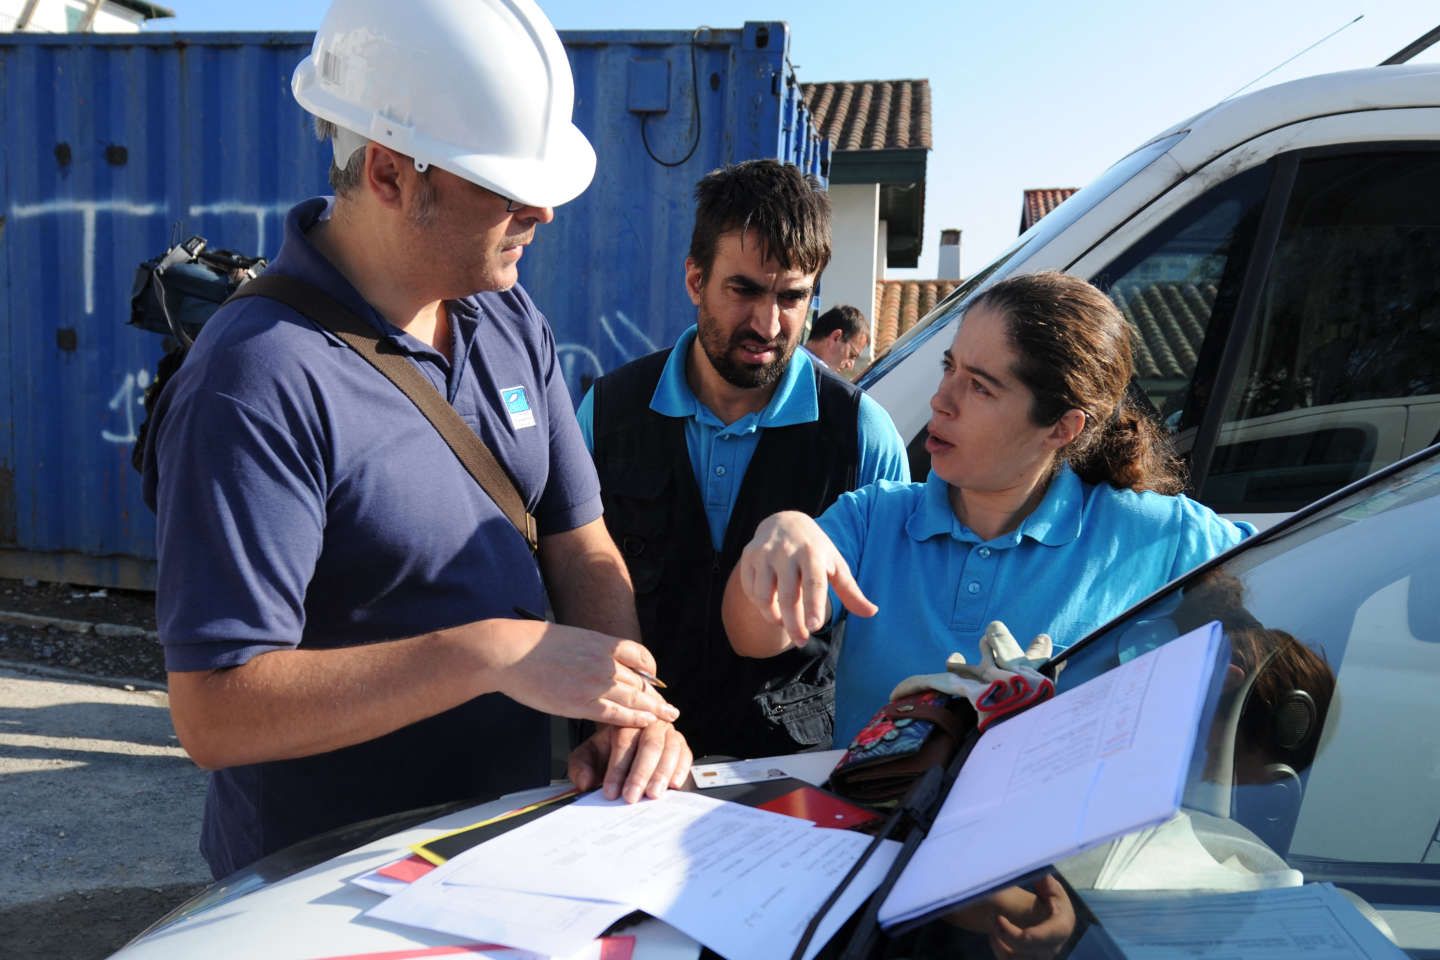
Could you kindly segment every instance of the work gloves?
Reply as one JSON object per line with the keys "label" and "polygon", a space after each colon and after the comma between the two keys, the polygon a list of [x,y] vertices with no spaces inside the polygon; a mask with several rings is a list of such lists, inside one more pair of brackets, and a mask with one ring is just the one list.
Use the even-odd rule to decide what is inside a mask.
{"label": "work gloves", "polygon": [[1024,651],[1003,622],[993,621],[987,627],[980,641],[981,661],[979,665],[968,664],[961,653],[953,653],[947,660],[945,673],[912,676],[902,681],[891,693],[891,701],[928,689],[967,698],[975,708],[980,732],[1001,718],[1048,699],[1055,693],[1053,681],[1039,673],[1039,667],[1049,659],[1053,651],[1052,640],[1047,634],[1039,634]]}

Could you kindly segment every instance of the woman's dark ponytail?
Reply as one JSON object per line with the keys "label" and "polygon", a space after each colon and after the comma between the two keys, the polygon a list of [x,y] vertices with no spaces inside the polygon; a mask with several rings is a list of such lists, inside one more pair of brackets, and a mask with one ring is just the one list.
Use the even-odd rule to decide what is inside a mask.
{"label": "woman's dark ponytail", "polygon": [[1187,478],[1183,464],[1174,453],[1169,437],[1148,411],[1138,408],[1126,391],[1113,414],[1099,429],[1091,442],[1081,449],[1068,448],[1061,453],[1081,479],[1091,484],[1106,483],[1121,489],[1149,490],[1164,494],[1177,494],[1185,489]]}
{"label": "woman's dark ponytail", "polygon": [[1085,427],[1059,455],[1089,484],[1107,483],[1117,488],[1173,494],[1184,490],[1187,477],[1166,433],[1141,395],[1133,396],[1132,329],[1109,297],[1086,281],[1056,271],[1011,277],[984,291],[968,309],[984,306],[1006,317],[1011,341],[1019,356],[1014,372],[1034,395],[1030,418],[1039,426],[1054,425],[1067,410],[1078,409],[1086,414]]}

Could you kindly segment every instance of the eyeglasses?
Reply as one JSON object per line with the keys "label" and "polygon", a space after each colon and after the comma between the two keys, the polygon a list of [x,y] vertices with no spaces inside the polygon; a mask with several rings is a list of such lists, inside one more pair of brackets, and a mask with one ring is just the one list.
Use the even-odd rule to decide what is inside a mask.
{"label": "eyeglasses", "polygon": [[506,213],[514,213],[522,210],[531,205],[519,200],[513,199],[488,188],[483,188],[505,204],[504,209]]}

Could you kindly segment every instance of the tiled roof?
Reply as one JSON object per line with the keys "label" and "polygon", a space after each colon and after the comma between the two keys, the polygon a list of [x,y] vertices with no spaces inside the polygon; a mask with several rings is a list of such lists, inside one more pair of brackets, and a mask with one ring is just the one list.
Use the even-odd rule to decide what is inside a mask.
{"label": "tiled roof", "polygon": [[[1136,330],[1134,345],[1136,376],[1149,379],[1187,379],[1192,376],[1208,319],[1212,313],[1217,292],[1214,283],[1201,284],[1173,281],[1120,282],[1109,293]],[[888,280],[876,282],[874,356],[882,356],[896,340],[963,282],[958,280]]]}
{"label": "tiled roof", "polygon": [[1213,310],[1217,290],[1213,283],[1199,284],[1174,281],[1151,281],[1147,282],[1121,282],[1109,293],[1136,329],[1135,348],[1135,367],[1137,377],[1157,379],[1189,378],[1195,369],[1197,352],[1203,339],[1206,324]]}
{"label": "tiled roof", "polygon": [[875,324],[873,355],[879,357],[887,351],[899,336],[908,330],[964,281],[958,280],[884,280],[876,282],[874,318]]}
{"label": "tiled roof", "polygon": [[802,96],[812,115],[814,125],[822,136],[829,138],[835,151],[931,148],[931,103],[928,79],[801,84]]}
{"label": "tiled roof", "polygon": [[1066,199],[1077,192],[1077,188],[1046,188],[1044,189],[1026,189],[1024,193],[1020,233],[1024,232],[1057,207]]}

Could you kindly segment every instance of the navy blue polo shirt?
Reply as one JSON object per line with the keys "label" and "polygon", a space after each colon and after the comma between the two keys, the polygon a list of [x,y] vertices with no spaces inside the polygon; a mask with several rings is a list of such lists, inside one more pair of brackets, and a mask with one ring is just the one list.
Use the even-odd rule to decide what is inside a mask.
{"label": "navy blue polo shirt", "polygon": [[[155,410],[145,493],[158,518],[157,615],[167,670],[196,671],[239,665],[268,651],[346,646],[406,637],[483,618],[512,616],[515,605],[543,611],[547,601],[539,570],[523,539],[459,463],[436,431],[398,389],[337,338],[275,301],[252,297],[222,308],[207,324]],[[212,774],[201,846],[217,877],[296,840],[347,822],[449,799],[486,796],[547,781],[549,724],[542,715],[491,694],[376,741],[310,758],[227,769]],[[454,344],[448,358],[385,321],[307,240],[304,231],[329,210],[325,197],[299,203],[286,218],[284,244],[269,270],[308,281],[345,303],[405,352],[507,466],[543,535],[573,529],[601,516],[598,479],[575,420],[549,327],[521,287],[448,302]]]}

